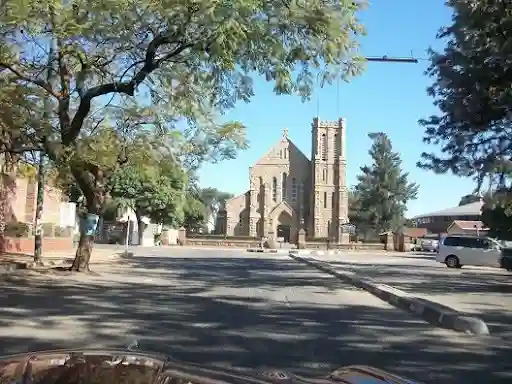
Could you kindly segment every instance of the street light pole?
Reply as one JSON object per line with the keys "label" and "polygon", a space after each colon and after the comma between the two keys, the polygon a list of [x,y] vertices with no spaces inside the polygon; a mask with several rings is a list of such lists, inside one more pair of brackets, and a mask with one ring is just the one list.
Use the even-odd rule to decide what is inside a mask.
{"label": "street light pole", "polygon": [[[42,257],[42,244],[43,230],[41,222],[44,204],[45,171],[45,154],[43,150],[40,150],[38,156],[37,189],[36,205],[35,218],[34,222],[35,226],[34,251],[34,262],[40,264]],[[51,123],[51,106],[48,94],[44,99],[43,104],[43,113],[42,124],[46,125]],[[54,54],[53,45],[53,41],[51,41],[48,55],[47,74],[47,81],[50,82],[52,77],[52,63]]]}

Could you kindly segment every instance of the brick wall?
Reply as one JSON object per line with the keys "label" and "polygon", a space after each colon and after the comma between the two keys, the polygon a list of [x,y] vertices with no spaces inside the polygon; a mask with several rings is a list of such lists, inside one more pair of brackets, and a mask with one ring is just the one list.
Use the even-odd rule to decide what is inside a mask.
{"label": "brick wall", "polygon": [[[0,196],[1,201],[0,205],[0,209],[3,209],[5,222],[18,221],[28,223],[33,223],[35,218],[35,214],[37,194],[37,186],[36,182],[28,179],[18,178],[3,174]],[[41,222],[59,224],[60,218],[60,204],[62,200],[62,192],[56,188],[49,186],[45,186],[44,200],[44,204]]]}
{"label": "brick wall", "polygon": [[[9,253],[30,254],[34,253],[34,237],[19,238],[3,236],[0,235],[0,253]],[[44,237],[42,247],[43,252],[63,252],[67,251],[72,252],[74,248],[73,237],[69,236],[70,237]]]}

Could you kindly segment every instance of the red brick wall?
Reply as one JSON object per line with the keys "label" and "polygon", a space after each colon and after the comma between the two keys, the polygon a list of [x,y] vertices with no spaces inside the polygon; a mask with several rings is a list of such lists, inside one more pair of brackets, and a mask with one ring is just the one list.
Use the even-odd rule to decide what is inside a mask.
{"label": "red brick wall", "polygon": [[[0,209],[4,209],[5,222],[16,221],[28,223],[33,223],[35,216],[37,189],[35,181],[22,178],[13,178],[4,174],[2,180],[3,185],[0,189],[0,199],[3,199],[0,203]],[[51,223],[58,224],[60,220],[60,204],[62,200],[62,194],[60,190],[49,186],[45,186],[44,202],[42,218],[42,223]]]}
{"label": "red brick wall", "polygon": [[[8,237],[0,236],[0,253],[9,253],[32,254],[34,253],[34,237],[20,238]],[[53,238],[47,237],[43,239],[42,248],[43,252],[63,252],[68,251],[72,252],[74,248],[73,237],[57,237]]]}

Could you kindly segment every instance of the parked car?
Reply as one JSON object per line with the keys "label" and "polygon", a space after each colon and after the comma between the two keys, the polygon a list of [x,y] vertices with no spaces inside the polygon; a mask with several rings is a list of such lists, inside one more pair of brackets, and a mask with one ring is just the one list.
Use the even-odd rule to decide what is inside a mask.
{"label": "parked car", "polygon": [[503,257],[507,252],[507,248],[503,248],[502,244],[490,237],[484,237],[457,235],[449,235],[442,238],[439,243],[438,252],[436,256],[436,261],[442,263],[451,268],[460,268],[465,265],[482,266],[503,268]]}
{"label": "parked car", "polygon": [[421,239],[420,246],[420,250],[424,252],[436,252],[438,248],[440,242],[436,239]]}

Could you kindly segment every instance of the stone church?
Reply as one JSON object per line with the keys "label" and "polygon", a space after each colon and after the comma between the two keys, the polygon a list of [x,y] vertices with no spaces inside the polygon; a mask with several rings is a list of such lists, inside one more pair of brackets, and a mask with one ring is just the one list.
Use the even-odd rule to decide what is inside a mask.
{"label": "stone church", "polygon": [[311,126],[312,148],[311,159],[307,158],[289,138],[286,128],[280,140],[271,147],[249,170],[250,189],[245,193],[230,199],[226,203],[222,226],[227,236],[249,236],[258,238],[271,235],[282,238],[287,242],[296,242],[299,229],[304,228],[308,238],[327,238],[334,242],[345,243],[349,240],[348,233],[343,232],[343,224],[348,224],[348,204],[346,178],[346,123],[343,117],[336,121],[322,121],[315,117]]}

